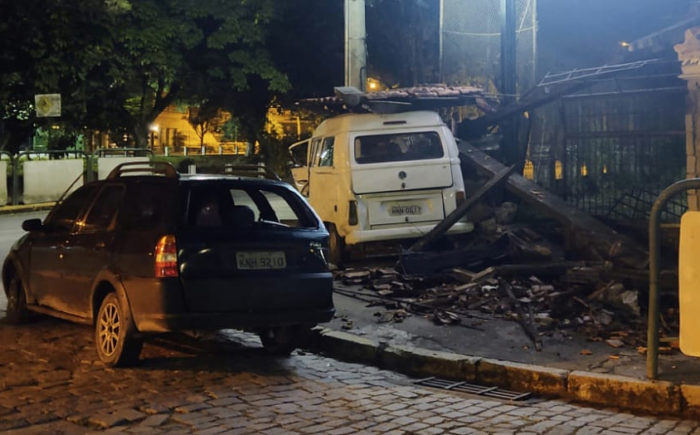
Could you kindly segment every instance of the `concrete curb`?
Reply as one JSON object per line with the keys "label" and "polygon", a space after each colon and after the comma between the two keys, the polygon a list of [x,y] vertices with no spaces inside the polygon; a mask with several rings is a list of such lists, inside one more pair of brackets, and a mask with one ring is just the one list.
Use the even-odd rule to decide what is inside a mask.
{"label": "concrete curb", "polygon": [[650,381],[621,376],[553,368],[422,349],[404,346],[391,346],[351,334],[317,326],[312,331],[310,347],[343,360],[369,364],[418,377],[432,376],[498,386],[516,391],[529,391],[545,396],[562,398],[590,404],[607,406],[664,415],[700,416],[700,385],[683,385],[665,381]]}
{"label": "concrete curb", "polygon": [[55,202],[46,202],[42,203],[19,205],[10,205],[0,206],[0,215],[29,212],[33,211],[46,210],[50,210],[55,204]]}

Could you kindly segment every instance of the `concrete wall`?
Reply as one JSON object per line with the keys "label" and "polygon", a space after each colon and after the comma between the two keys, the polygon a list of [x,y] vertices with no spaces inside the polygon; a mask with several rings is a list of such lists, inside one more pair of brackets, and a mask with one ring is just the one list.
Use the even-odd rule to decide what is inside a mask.
{"label": "concrete wall", "polygon": [[[27,204],[56,201],[78,176],[83,174],[84,168],[84,159],[62,159],[60,160],[44,160],[26,161],[22,163],[23,169],[23,180],[24,184],[23,193],[23,202]],[[83,180],[79,180],[71,189],[72,191],[83,185]]]}
{"label": "concrete wall", "polygon": [[0,160],[0,205],[6,205],[8,202],[8,198],[7,175],[7,161]]}
{"label": "concrete wall", "polygon": [[123,163],[132,162],[148,162],[151,160],[147,157],[101,157],[97,159],[98,179],[105,179],[114,168],[118,165]]}

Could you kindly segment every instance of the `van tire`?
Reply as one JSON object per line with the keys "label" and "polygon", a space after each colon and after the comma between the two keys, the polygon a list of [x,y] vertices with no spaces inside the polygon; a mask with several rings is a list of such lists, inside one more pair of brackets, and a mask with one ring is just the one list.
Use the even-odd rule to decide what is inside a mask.
{"label": "van tire", "polygon": [[343,263],[347,260],[346,250],[344,238],[339,235],[334,224],[328,225],[329,239],[329,261],[337,267],[342,267]]}

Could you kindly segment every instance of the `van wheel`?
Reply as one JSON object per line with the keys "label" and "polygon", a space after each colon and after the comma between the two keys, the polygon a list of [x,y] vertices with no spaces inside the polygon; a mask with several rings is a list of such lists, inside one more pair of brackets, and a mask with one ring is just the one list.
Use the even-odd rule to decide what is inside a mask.
{"label": "van wheel", "polygon": [[26,306],[26,296],[21,282],[17,277],[13,277],[10,281],[7,291],[7,296],[6,319],[11,324],[18,324],[26,322],[30,316]]}
{"label": "van wheel", "polygon": [[128,307],[123,306],[115,293],[109,293],[104,299],[99,309],[95,326],[95,339],[98,356],[102,362],[109,366],[123,366],[135,363],[138,359],[143,344],[141,340],[134,338],[134,329]]}
{"label": "van wheel", "polygon": [[336,229],[334,225],[329,225],[328,232],[329,230],[329,261],[337,267],[342,267],[343,263],[347,260],[346,253],[345,243],[343,238],[338,234]]}

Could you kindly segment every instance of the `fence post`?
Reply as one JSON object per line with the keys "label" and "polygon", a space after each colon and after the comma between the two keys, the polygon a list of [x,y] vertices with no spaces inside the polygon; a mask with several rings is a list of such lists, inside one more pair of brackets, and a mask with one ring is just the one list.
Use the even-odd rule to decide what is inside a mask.
{"label": "fence post", "polygon": [[12,202],[11,200],[12,205],[16,205],[20,202],[18,201],[19,195],[19,155],[15,155],[12,159],[12,178],[13,182],[12,191]]}

